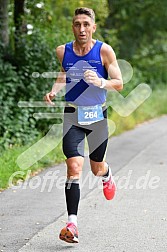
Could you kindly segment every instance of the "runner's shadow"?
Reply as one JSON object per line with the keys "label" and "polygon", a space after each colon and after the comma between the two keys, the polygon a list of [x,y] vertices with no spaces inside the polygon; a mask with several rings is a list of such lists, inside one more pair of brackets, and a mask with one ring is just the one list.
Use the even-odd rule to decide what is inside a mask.
{"label": "runner's shadow", "polygon": [[60,245],[56,245],[53,247],[48,248],[50,249],[50,251],[58,252],[59,251],[69,251],[67,250],[74,251],[76,248],[77,250],[77,247],[70,245],[64,245],[66,246]]}

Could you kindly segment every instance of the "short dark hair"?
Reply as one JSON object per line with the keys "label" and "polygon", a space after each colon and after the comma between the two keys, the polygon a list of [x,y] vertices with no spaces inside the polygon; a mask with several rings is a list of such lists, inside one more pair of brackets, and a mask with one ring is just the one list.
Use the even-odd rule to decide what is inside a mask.
{"label": "short dark hair", "polygon": [[74,16],[81,15],[79,14],[84,14],[88,16],[95,22],[95,14],[93,10],[89,8],[83,7],[79,8],[78,7],[75,11]]}

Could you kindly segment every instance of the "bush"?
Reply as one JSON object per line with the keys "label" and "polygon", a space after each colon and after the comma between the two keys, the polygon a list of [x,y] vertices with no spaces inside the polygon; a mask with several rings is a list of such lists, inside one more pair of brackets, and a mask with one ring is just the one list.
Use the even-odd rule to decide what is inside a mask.
{"label": "bush", "polygon": [[33,136],[38,134],[35,132],[31,135],[30,133],[35,126],[35,121],[29,118],[30,113],[30,109],[19,109],[17,105],[18,95],[18,91],[20,87],[23,84],[16,72],[15,68],[9,63],[3,63],[1,59],[0,64],[0,106],[1,107],[0,114],[1,119],[0,124],[0,137],[1,148],[7,147],[17,143],[18,144],[24,143],[30,141]]}
{"label": "bush", "polygon": [[49,71],[56,71],[58,68],[55,56],[55,48],[49,44],[43,36],[38,31],[30,36],[27,35],[22,37],[21,41],[17,44],[17,56],[11,55],[11,63],[4,61],[2,55],[0,61],[0,103],[1,109],[0,113],[1,117],[0,126],[0,142],[3,147],[16,144],[18,145],[25,144],[32,141],[41,133],[41,129],[45,132],[48,128],[48,122],[38,122],[33,118],[34,108],[22,108],[18,107],[18,101],[42,101],[45,93],[50,90],[53,83],[53,78],[49,79],[43,78],[40,74],[39,78],[33,78],[33,72],[37,72],[41,73]]}

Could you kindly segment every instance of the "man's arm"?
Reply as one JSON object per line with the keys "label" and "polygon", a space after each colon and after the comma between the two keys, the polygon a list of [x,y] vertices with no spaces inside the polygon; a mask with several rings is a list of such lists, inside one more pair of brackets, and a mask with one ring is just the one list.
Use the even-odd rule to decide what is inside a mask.
{"label": "man's arm", "polygon": [[123,82],[121,72],[119,67],[118,64],[115,53],[112,48],[112,47],[104,43],[101,49],[102,60],[108,73],[110,78],[112,79],[108,80],[105,80],[106,84],[105,89],[110,90],[114,89],[118,91],[122,90],[123,88]]}
{"label": "man's arm", "polygon": [[[102,62],[106,69],[111,79],[109,80],[104,80],[104,85],[106,86],[102,87],[107,90],[115,90],[119,91],[123,89],[123,82],[121,72],[118,65],[115,54],[112,48],[108,45],[104,43],[102,46],[101,50],[101,54]],[[99,87],[103,84],[101,78],[98,77],[96,73],[90,70],[87,70],[85,73],[85,78],[89,84],[90,83],[91,83]]]}
{"label": "man's arm", "polygon": [[[48,93],[45,95],[44,100],[51,104],[51,105],[55,105],[54,104],[52,101],[56,95],[66,84],[66,74],[63,68],[64,67],[61,67],[61,69],[55,82],[53,85],[52,90]],[[65,45],[61,45],[56,48],[56,55],[58,58],[61,64],[62,65],[63,57],[64,57]]]}

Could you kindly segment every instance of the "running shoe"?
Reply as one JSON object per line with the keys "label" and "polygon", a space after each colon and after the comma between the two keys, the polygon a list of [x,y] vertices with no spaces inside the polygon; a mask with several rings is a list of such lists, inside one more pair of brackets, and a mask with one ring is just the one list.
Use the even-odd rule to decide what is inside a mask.
{"label": "running shoe", "polygon": [[103,182],[103,191],[104,195],[107,200],[112,200],[114,198],[116,190],[116,185],[112,176],[112,174],[110,178],[107,182]]}
{"label": "running shoe", "polygon": [[63,228],[60,233],[59,238],[64,241],[70,243],[77,243],[79,242],[78,237],[78,230],[74,223],[69,223],[66,225],[67,226]]}

